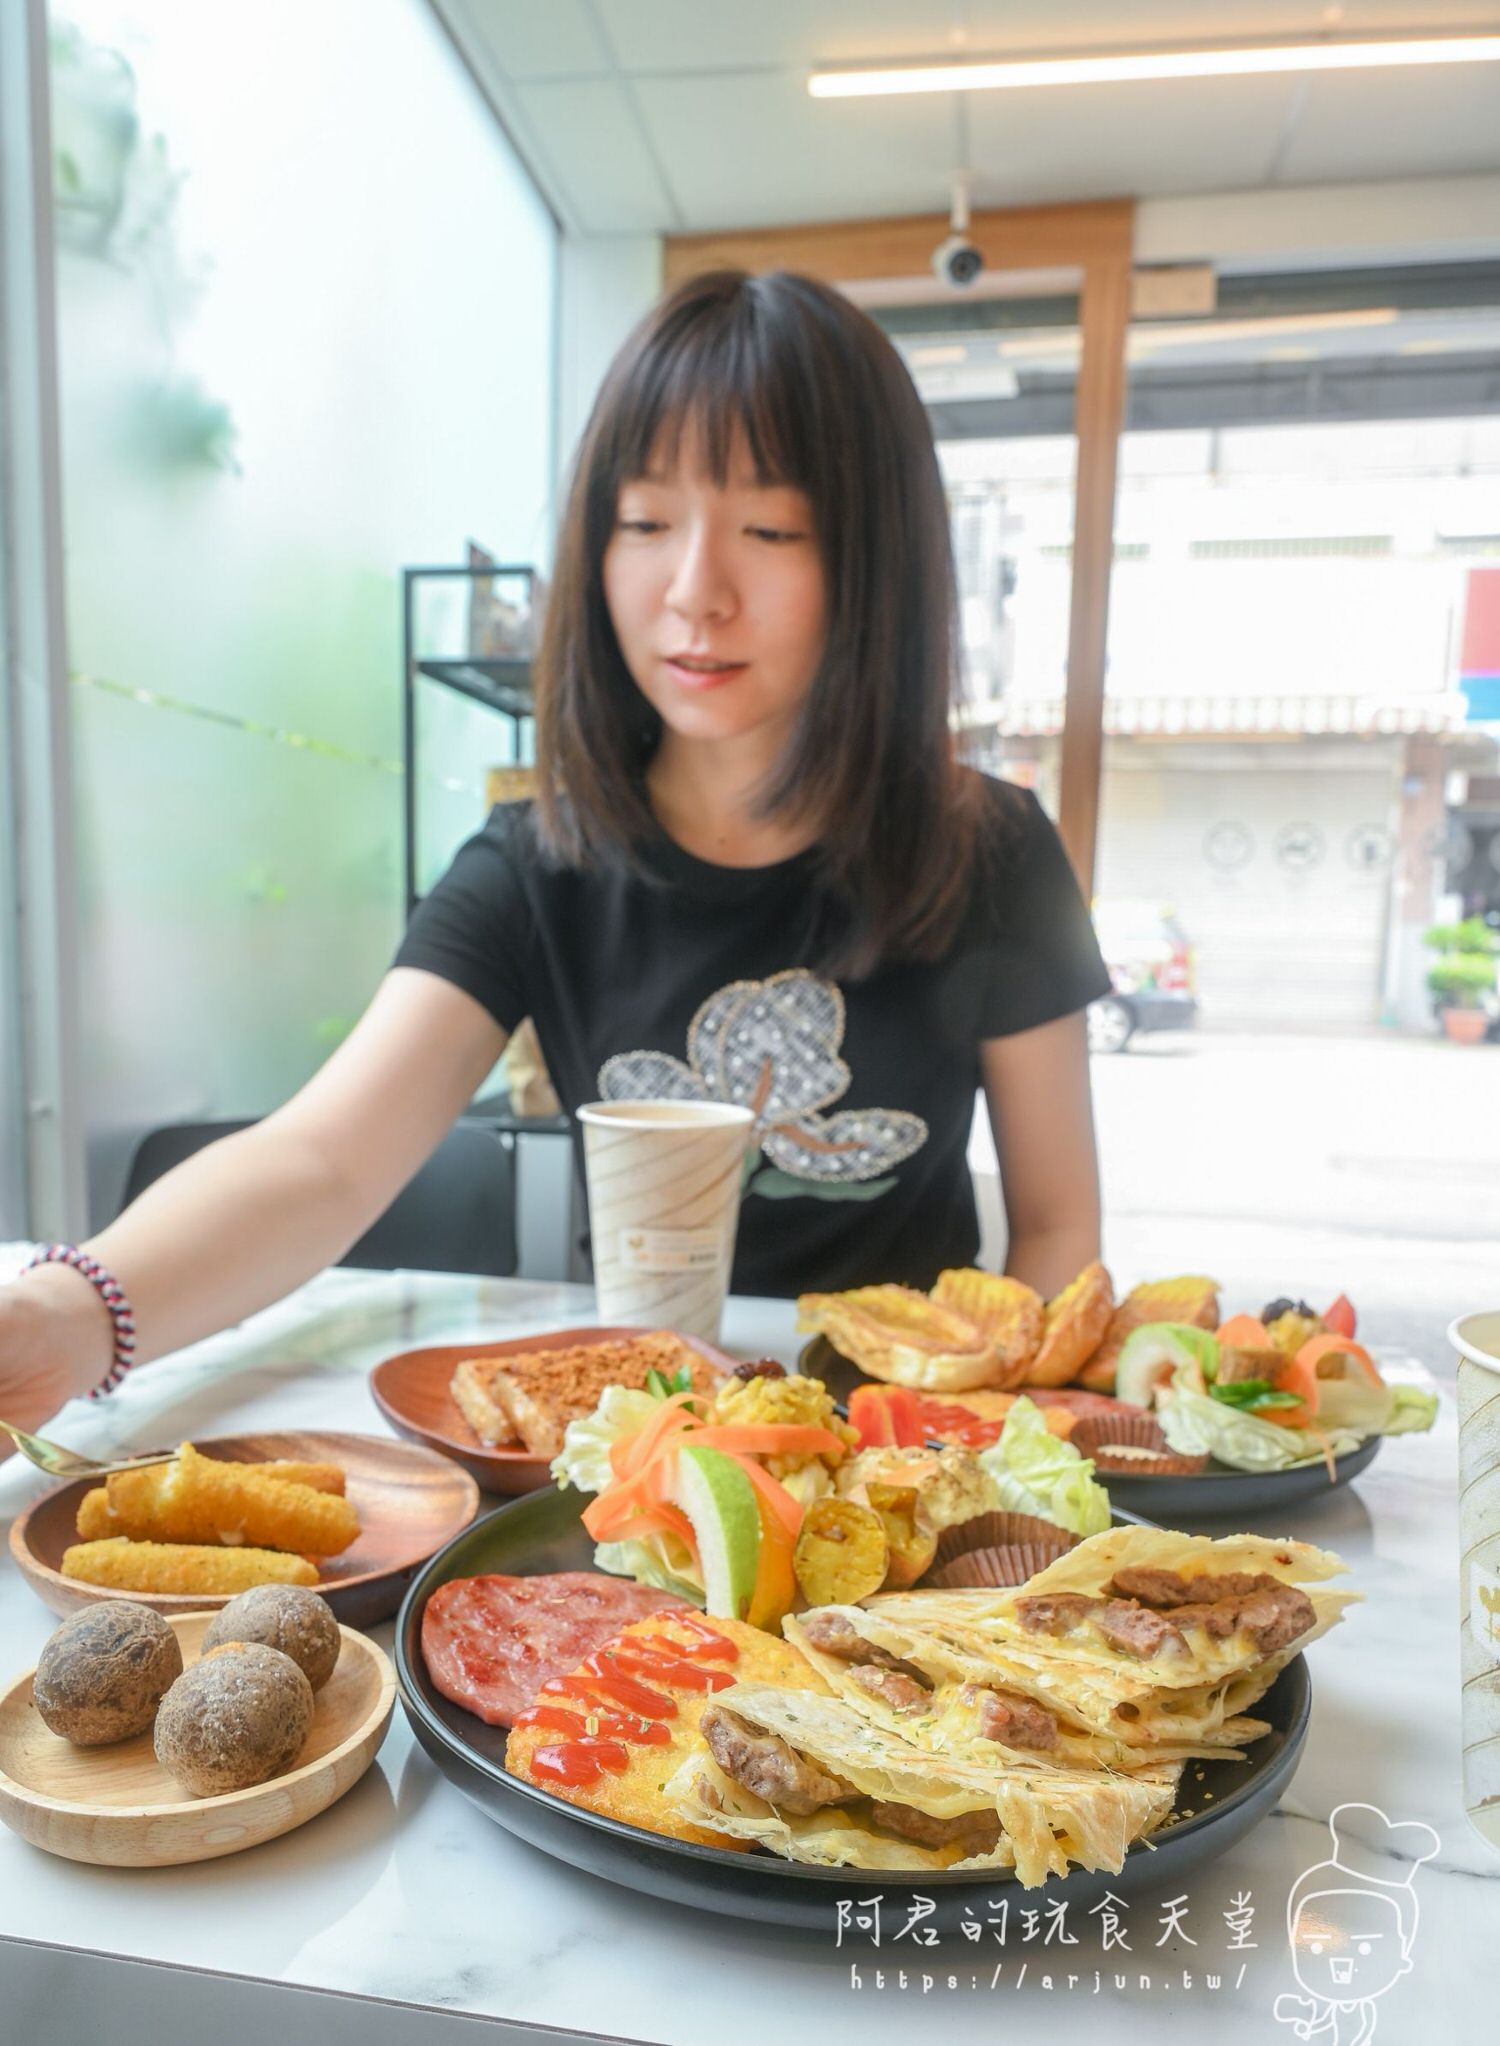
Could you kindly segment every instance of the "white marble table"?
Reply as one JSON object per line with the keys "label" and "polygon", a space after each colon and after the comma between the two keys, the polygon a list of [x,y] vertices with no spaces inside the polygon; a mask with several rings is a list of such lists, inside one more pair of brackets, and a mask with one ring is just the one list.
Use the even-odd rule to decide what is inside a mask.
{"label": "white marble table", "polygon": [[[0,1828],[0,1988],[24,1955],[32,2007],[39,2006],[38,1965],[61,2003],[72,1973],[97,1956],[121,1956],[195,1974],[326,1992],[324,2039],[342,2038],[340,2011],[404,2012],[404,2039],[421,2039],[440,2011],[496,2021],[511,2039],[551,2039],[571,2033],[685,2046],[763,2046],[766,2035],[908,2045],[916,2025],[955,2041],[1105,2040],[1125,2046],[1208,2023],[1219,2046],[1293,2036],[1272,2017],[1276,1994],[1294,1990],[1284,1929],[1287,1891],[1298,1872],[1327,1856],[1330,1809],[1352,1799],[1436,1828],[1442,1851],[1417,1879],[1422,1921],[1410,1972],[1376,2004],[1386,2041],[1493,2038],[1500,1861],[1466,1825],[1459,1799],[1455,1416],[1446,1394],[1436,1434],[1388,1442],[1369,1474],[1278,1528],[1339,1550],[1367,1601],[1312,1652],[1315,1712],[1303,1764],[1280,1809],[1194,1883],[1179,1930],[1168,1930],[1167,1898],[1138,1902],[1121,1916],[1128,1952],[1104,1949],[1098,1920],[1065,1927],[1078,1945],[1025,1938],[1014,1905],[1003,1950],[992,1935],[927,1950],[886,1917],[878,1950],[864,1935],[836,1944],[662,1906],[549,1859],[487,1820],[436,1772],[398,1714],[373,1770],[338,1806],[290,1836],[221,1861],[158,1871],[100,1870],[53,1858]],[[562,1326],[590,1319],[591,1295],[560,1285],[334,1271],[237,1330],[141,1371],[110,1404],[69,1407],[50,1431],[88,1450],[273,1426],[386,1431],[364,1381],[380,1356],[421,1341]],[[6,1561],[0,1568],[0,1631],[8,1672],[32,1662],[55,1622]],[[732,1302],[724,1336],[731,1349],[792,1359],[797,1343],[787,1302]],[[37,1474],[14,1462],[0,1467],[0,1516],[8,1521],[41,1486]],[[1254,1946],[1233,1950],[1223,1914],[1249,1892]],[[851,1898],[875,1894],[879,1879],[850,1881]]]}

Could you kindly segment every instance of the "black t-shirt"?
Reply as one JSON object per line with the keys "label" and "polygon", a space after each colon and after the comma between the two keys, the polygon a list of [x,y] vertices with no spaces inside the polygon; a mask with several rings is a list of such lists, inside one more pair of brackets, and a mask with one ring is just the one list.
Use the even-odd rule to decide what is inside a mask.
{"label": "black t-shirt", "polygon": [[758,1156],[745,1183],[732,1284],[738,1293],[784,1295],[892,1281],[928,1288],[943,1268],[973,1263],[980,1236],[966,1156],[979,1078],[978,1045],[1074,1013],[1110,987],[1072,870],[1054,828],[1031,793],[985,778],[986,861],[950,950],[936,963],[898,965],[838,986],[816,970],[837,915],[818,879],[815,849],[765,868],[733,869],[701,861],[663,834],[644,850],[645,874],[614,864],[581,871],[558,866],[537,847],[529,804],[497,807],[417,910],[393,963],[434,972],[473,995],[508,1033],[531,1015],[558,1095],[569,1112],[597,1098],[731,1099],[756,1108]]}

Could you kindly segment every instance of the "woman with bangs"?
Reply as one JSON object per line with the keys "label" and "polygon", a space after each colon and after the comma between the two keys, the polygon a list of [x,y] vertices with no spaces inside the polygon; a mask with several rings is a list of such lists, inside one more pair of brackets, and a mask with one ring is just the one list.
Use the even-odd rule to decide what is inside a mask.
{"label": "woman with bangs", "polygon": [[[923,1288],[976,1256],[980,1236],[966,1154],[978,1090],[993,1124],[1008,1217],[1007,1271],[1050,1297],[1099,1255],[1100,1213],[1083,1010],[1110,985],[1061,842],[1032,795],[961,766],[951,731],[958,682],[954,585],[945,497],[928,421],[898,354],[873,323],[835,290],[800,275],[719,272],[685,282],[640,323],[606,376],[575,461],[536,670],[538,799],[495,810],[419,908],[369,1008],[347,1040],[290,1103],[169,1172],[86,1247],[132,1299],[142,1358],[181,1347],[280,1297],[339,1257],[387,1207],[473,1097],[516,1027],[530,1016],[563,1105],[631,1098],[735,1099],[755,1114],[732,1284],[741,1293],[787,1296],[892,1281]],[[39,1419],[101,1376],[112,1329],[90,1284],[56,1263],[30,1273],[0,1295],[0,1410]]]}

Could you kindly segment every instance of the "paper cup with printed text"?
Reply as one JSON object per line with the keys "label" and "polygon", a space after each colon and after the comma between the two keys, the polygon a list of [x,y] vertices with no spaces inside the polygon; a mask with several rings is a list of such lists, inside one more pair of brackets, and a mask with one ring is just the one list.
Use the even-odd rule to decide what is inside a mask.
{"label": "paper cup with printed text", "polygon": [[1466,1316],[1452,1323],[1448,1336],[1458,1355],[1460,1492],[1461,1650],[1463,1775],[1465,1807],[1473,1824],[1493,1847],[1500,1850],[1500,1314],[1500,1310]]}
{"label": "paper cup with printed text", "polygon": [[580,1108],[598,1310],[603,1322],[671,1328],[712,1341],[717,1340],[732,1265],[745,1156],[753,1119],[749,1109],[727,1103],[652,1100],[597,1103]]}

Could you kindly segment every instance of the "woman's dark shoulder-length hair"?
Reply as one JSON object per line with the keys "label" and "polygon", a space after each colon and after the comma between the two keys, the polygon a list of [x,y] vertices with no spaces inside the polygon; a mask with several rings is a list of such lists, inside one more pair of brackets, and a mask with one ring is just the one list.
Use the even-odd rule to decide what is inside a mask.
{"label": "woman's dark shoulder-length hair", "polygon": [[795,730],[760,799],[761,814],[815,828],[821,878],[844,907],[823,968],[854,978],[884,963],[935,958],[950,944],[966,904],[979,846],[982,782],[957,764],[949,715],[957,696],[956,604],[947,502],[923,404],[898,354],[877,326],[840,293],[807,276],[716,271],[680,284],[635,329],[610,368],[576,455],[537,663],[538,832],[548,852],[574,866],[636,853],[655,833],[643,775],[661,725],[627,670],[606,609],[602,569],[622,487],[658,459],[674,460],[686,426],[700,436],[714,481],[725,482],[736,430],[743,432],[760,479],[799,487],[811,500],[827,583],[827,647]]}

